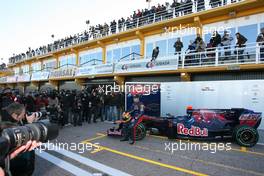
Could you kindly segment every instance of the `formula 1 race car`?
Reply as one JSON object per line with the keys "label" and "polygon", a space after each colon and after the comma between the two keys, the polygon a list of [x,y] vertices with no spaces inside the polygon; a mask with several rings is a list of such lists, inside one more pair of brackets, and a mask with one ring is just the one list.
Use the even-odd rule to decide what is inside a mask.
{"label": "formula 1 race car", "polygon": [[[257,129],[260,124],[261,120],[261,113],[246,109],[240,108],[234,108],[230,109],[187,109],[187,115],[183,116],[177,116],[175,117],[168,114],[166,117],[156,117],[145,115],[140,115],[136,128],[136,140],[142,140],[146,135],[147,130],[152,130],[154,129],[159,132],[160,135],[164,135],[171,139],[175,138],[184,139],[208,139],[227,138],[231,138],[241,146],[250,147],[254,146],[258,142],[259,136]],[[119,127],[118,129],[112,128],[107,131],[108,136],[122,136],[122,128]]]}

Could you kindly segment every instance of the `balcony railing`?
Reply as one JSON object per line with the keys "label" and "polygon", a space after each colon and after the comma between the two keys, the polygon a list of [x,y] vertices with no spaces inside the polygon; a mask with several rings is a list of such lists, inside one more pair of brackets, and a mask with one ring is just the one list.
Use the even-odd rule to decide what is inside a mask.
{"label": "balcony railing", "polygon": [[[177,59],[177,67],[174,68],[170,67],[174,70],[182,68],[199,67],[208,67],[225,66],[229,65],[231,66],[235,65],[252,64],[264,64],[264,43],[250,43],[243,47],[236,47],[235,45],[215,47],[216,48],[207,48],[200,52],[198,52],[195,50],[188,50],[184,52],[178,53],[170,53],[164,56],[158,56],[153,63],[164,60],[173,59]],[[140,62],[146,62],[146,60],[150,62],[152,58],[147,56],[145,59],[133,61],[134,60],[126,61],[121,61],[114,64],[132,64]]]}
{"label": "balcony railing", "polygon": [[76,35],[70,39],[57,41],[44,47],[40,50],[39,49],[35,50],[30,50],[32,51],[25,54],[23,54],[18,57],[12,58],[9,62],[9,64],[14,64],[31,58],[48,54],[54,52],[82,43],[86,41],[95,39],[103,37],[128,30],[132,29],[137,28],[158,22],[167,20],[190,14],[208,10],[219,7],[228,5],[239,2],[245,0],[220,0],[213,3],[208,3],[211,1],[206,0],[199,2],[192,0],[190,2],[178,5],[172,8],[167,6],[166,9],[158,12],[153,13],[152,14],[150,10],[147,15],[129,20],[127,20],[121,24],[117,24],[114,26],[108,26],[108,28],[103,30],[99,29],[95,29],[92,31],[82,33]]}

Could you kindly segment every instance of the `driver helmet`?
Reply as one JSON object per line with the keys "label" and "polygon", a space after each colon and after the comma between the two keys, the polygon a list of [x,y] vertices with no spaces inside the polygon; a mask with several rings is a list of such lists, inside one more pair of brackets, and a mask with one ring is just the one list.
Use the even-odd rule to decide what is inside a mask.
{"label": "driver helmet", "polygon": [[131,114],[128,112],[124,112],[122,115],[122,119],[125,123],[126,122],[130,121],[131,117]]}
{"label": "driver helmet", "polygon": [[191,106],[187,106],[186,111],[187,115],[191,115],[192,113],[193,107]]}

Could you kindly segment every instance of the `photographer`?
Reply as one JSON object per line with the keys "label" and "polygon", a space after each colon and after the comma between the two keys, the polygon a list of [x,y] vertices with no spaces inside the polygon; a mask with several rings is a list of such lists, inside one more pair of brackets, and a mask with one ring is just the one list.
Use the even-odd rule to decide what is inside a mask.
{"label": "photographer", "polygon": [[[10,161],[10,170],[12,174],[12,175],[19,176],[25,176],[32,175],[34,168],[35,155],[34,151],[31,151],[36,147],[40,145],[41,144],[34,141],[30,141],[25,145],[20,147],[13,152],[10,156],[10,158],[14,158]],[[2,109],[2,117],[1,126],[6,123],[12,123],[12,126],[21,126],[25,124],[26,123],[31,123],[35,121],[36,119],[35,113],[31,114],[33,115],[27,116],[25,113],[25,109],[24,105],[17,103],[13,103]],[[7,127],[1,127],[1,131]],[[22,152],[25,152],[21,154],[18,154]],[[14,157],[17,155],[18,155],[15,159]]]}

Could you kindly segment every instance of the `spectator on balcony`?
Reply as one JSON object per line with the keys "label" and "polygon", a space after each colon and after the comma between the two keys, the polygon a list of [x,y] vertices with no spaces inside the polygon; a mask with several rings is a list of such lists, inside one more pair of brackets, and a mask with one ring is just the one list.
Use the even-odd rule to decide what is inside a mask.
{"label": "spectator on balcony", "polygon": [[151,62],[156,60],[159,54],[159,48],[157,45],[157,47],[153,49]]}
{"label": "spectator on balcony", "polygon": [[[233,37],[230,36],[228,32],[229,31],[224,31],[224,34],[221,40],[221,43],[224,48],[225,52],[225,54],[224,52],[225,56],[230,56],[231,54],[230,47],[232,40],[233,42]],[[227,50],[229,51],[226,51]]]}
{"label": "spectator on balcony", "polygon": [[195,0],[197,4],[197,10],[198,12],[204,10],[205,10],[205,1],[203,0]]}
{"label": "spectator on balcony", "polygon": [[258,36],[256,42],[258,42],[258,43],[260,47],[260,61],[264,61],[264,27],[263,29],[262,27],[261,32]]}
{"label": "spectator on balcony", "polygon": [[183,44],[180,39],[181,38],[177,38],[177,41],[175,42],[173,47],[175,48],[175,55],[178,55],[179,61],[181,60],[181,55],[180,57],[183,46]]}
{"label": "spectator on balcony", "polygon": [[116,32],[116,26],[117,24],[115,20],[113,20],[110,25],[112,35],[113,34],[117,33]]}
{"label": "spectator on balcony", "polygon": [[194,42],[196,47],[195,48],[196,52],[201,52],[205,50],[205,44],[203,40],[200,35],[201,34],[197,34],[197,36]]}
{"label": "spectator on balcony", "polygon": [[210,57],[214,58],[215,56],[215,51],[218,46],[221,45],[221,38],[220,34],[216,31],[214,31],[209,43],[207,46],[208,49],[206,50],[210,52],[208,55]]}
{"label": "spectator on balcony", "polygon": [[124,24],[125,22],[125,20],[122,16],[122,18],[118,20],[118,26],[119,32],[122,31],[123,31]]}
{"label": "spectator on balcony", "polygon": [[209,4],[210,4],[212,8],[214,8],[220,6],[221,6],[221,0],[210,0]]}
{"label": "spectator on balcony", "polygon": [[182,10],[181,2],[180,4],[177,0],[173,0],[173,2],[171,6],[171,8],[175,9],[175,15],[176,17],[180,15],[179,14]]}
{"label": "spectator on balcony", "polygon": [[185,0],[183,4],[184,14],[185,15],[192,13],[192,10],[193,4],[192,0]]}
{"label": "spectator on balcony", "polygon": [[187,51],[186,49],[185,63],[189,64],[190,63],[191,63],[194,57],[195,56],[191,53],[194,53],[196,48],[196,45],[194,41],[190,40],[188,47]]}
{"label": "spectator on balcony", "polygon": [[221,38],[220,34],[216,31],[214,31],[214,32],[211,39],[212,39],[212,47],[214,47],[214,48],[219,46],[221,43]]}
{"label": "spectator on balcony", "polygon": [[172,9],[170,4],[167,2],[165,4],[167,15],[166,13],[166,18],[170,19],[171,18],[173,17],[173,9]]}
{"label": "spectator on balcony", "polygon": [[244,56],[243,58],[244,50],[244,49],[246,45],[245,43],[247,42],[247,38],[243,36],[243,35],[238,32],[237,34],[236,32],[236,36],[237,42],[235,48],[237,48],[235,51],[235,53],[240,61],[243,62]]}

